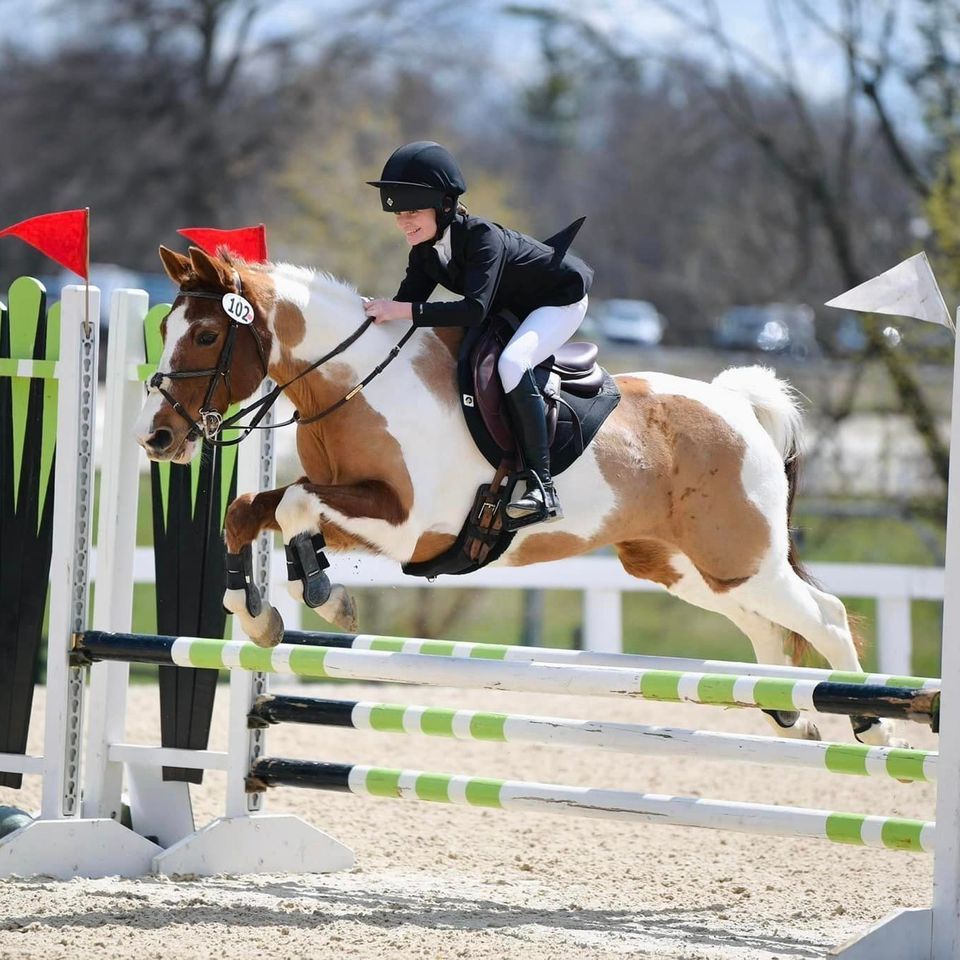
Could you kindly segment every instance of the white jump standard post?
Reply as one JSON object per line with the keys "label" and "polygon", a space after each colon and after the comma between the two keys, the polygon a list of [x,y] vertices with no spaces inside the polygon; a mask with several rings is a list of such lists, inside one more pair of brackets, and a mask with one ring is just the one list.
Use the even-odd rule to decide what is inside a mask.
{"label": "white jump standard post", "polygon": [[[59,391],[52,557],[50,570],[51,592],[47,650],[47,695],[44,741],[42,803],[39,818],[0,841],[0,877],[47,875],[63,880],[74,877],[139,876],[149,872],[153,857],[161,848],[110,818],[81,818],[80,777],[84,684],[84,671],[68,664],[73,634],[87,627],[88,575],[92,521],[97,375],[98,323],[84,324],[84,287],[67,286],[62,297],[60,360],[58,366]],[[90,315],[99,318],[99,290],[90,288]]]}
{"label": "white jump standard post", "polygon": [[942,696],[936,819],[933,902],[932,909],[903,909],[832,953],[844,960],[960,960],[960,733],[960,545],[960,353],[956,341],[956,330],[924,253],[920,253],[831,301],[827,305],[856,310],[914,317],[944,325],[954,333],[954,365],[953,369],[943,625],[941,657]]}

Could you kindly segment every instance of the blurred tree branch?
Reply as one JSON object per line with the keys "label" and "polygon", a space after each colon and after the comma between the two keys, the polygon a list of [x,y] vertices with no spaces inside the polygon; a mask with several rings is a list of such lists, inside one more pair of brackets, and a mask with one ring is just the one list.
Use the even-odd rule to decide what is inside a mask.
{"label": "blurred tree branch", "polygon": [[[882,81],[891,63],[890,40],[896,29],[899,3],[870,1],[869,16],[882,22],[875,55],[865,56],[863,0],[842,0],[842,26],[831,28],[806,0],[793,0],[794,9],[839,45],[845,58],[847,79],[839,151],[828,153],[808,110],[808,96],[799,85],[782,4],[770,3],[771,20],[783,63],[779,69],[770,66],[749,49],[735,42],[726,30],[715,0],[700,0],[701,16],[693,14],[689,5],[667,0],[653,0],[654,5],[672,14],[689,29],[711,41],[722,58],[726,72],[721,82],[712,83],[705,78],[704,89],[742,132],[753,141],[774,168],[813,203],[824,226],[844,282],[851,288],[869,278],[870,272],[861,267],[847,198],[857,173],[851,144],[870,131],[858,129],[856,92],[862,94],[871,104],[882,138],[907,183],[923,199],[931,188],[907,153],[883,93]],[[903,409],[923,442],[936,475],[946,484],[949,464],[948,451],[920,385],[903,352],[892,349],[875,323],[866,327],[871,353],[885,365]],[[749,63],[786,96],[803,137],[799,144],[777,135],[775,128],[758,121],[753,92],[740,64]]]}

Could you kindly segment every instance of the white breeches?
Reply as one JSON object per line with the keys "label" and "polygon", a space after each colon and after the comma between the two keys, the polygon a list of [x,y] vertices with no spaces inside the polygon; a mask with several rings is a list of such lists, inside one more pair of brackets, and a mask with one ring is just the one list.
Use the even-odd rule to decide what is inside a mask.
{"label": "white breeches", "polygon": [[504,391],[509,393],[518,385],[524,372],[537,366],[571,338],[581,324],[586,314],[588,299],[586,294],[578,303],[562,306],[543,306],[532,311],[523,322],[501,353],[498,364],[498,370]]}

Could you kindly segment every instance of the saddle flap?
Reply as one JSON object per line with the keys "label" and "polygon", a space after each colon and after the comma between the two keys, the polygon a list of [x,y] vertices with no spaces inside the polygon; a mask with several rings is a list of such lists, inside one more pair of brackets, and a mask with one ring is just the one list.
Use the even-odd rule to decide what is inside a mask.
{"label": "saddle flap", "polygon": [[472,393],[476,406],[486,427],[496,444],[504,451],[512,451],[515,446],[512,429],[507,417],[504,394],[497,369],[497,363],[502,346],[491,323],[491,328],[479,337],[471,357]]}

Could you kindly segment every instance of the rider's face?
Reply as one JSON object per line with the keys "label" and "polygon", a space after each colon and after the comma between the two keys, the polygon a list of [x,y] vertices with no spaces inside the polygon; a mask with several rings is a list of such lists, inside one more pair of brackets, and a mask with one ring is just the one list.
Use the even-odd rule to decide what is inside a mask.
{"label": "rider's face", "polygon": [[395,221],[398,228],[404,235],[408,243],[412,246],[431,239],[435,236],[437,229],[436,209],[429,209],[402,211],[395,214]]}

